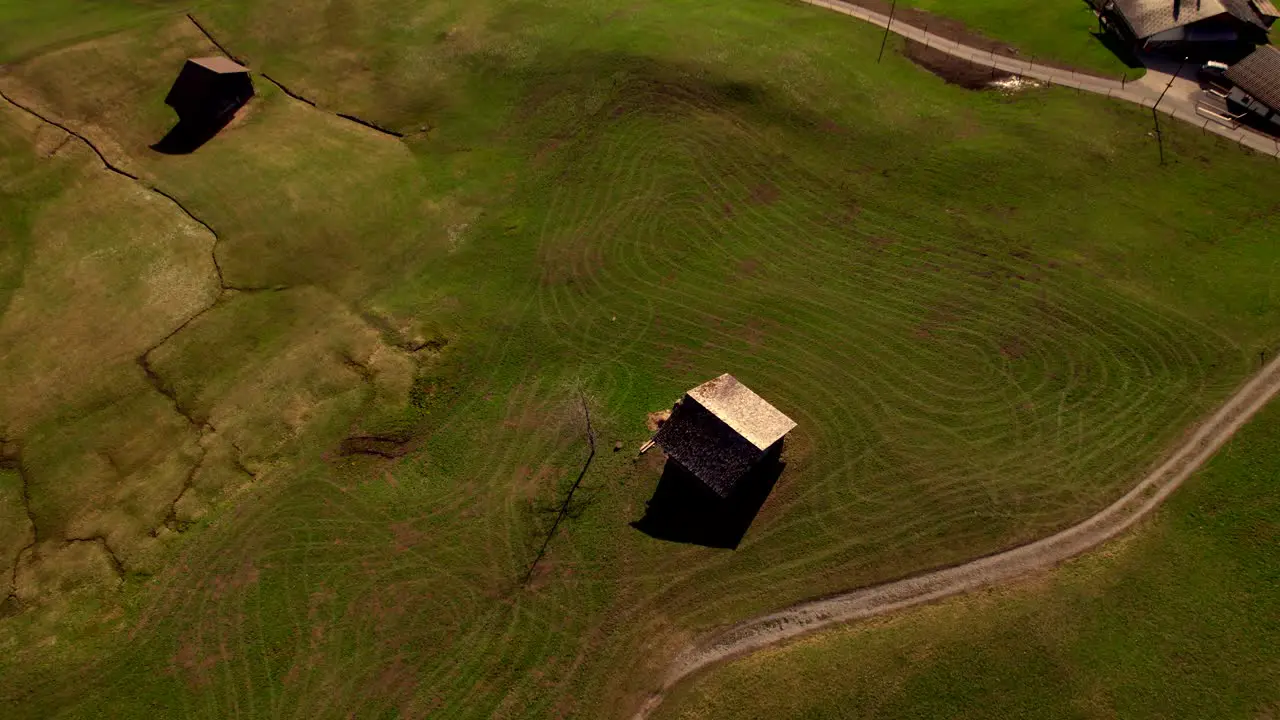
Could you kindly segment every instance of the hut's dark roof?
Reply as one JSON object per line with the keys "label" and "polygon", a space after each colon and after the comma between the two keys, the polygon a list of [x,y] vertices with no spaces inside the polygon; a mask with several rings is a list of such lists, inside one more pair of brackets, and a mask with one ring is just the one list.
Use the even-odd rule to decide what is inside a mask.
{"label": "hut's dark roof", "polygon": [[738,482],[796,423],[729,375],[725,374],[688,391],[653,439],[666,453],[722,497],[728,497]]}
{"label": "hut's dark roof", "polygon": [[193,58],[187,60],[166,97],[165,102],[176,110],[180,118],[206,120],[226,117],[227,113],[233,112],[245,103],[254,93],[250,75],[245,68],[225,58]]}
{"label": "hut's dark roof", "polygon": [[198,65],[213,72],[221,74],[249,72],[247,68],[225,57],[203,57],[201,58],[191,58],[188,62]]}
{"label": "hut's dark roof", "polygon": [[673,459],[694,475],[721,497],[729,497],[737,482],[763,457],[764,452],[742,436],[697,401],[686,395],[654,437],[654,441]]}
{"label": "hut's dark roof", "polygon": [[1240,61],[1229,68],[1225,77],[1242,90],[1274,110],[1280,110],[1280,50],[1273,46],[1262,46]]}
{"label": "hut's dark roof", "polygon": [[1269,27],[1271,19],[1276,18],[1276,10],[1269,0],[1111,0],[1139,40],[1173,29],[1221,15],[1229,15],[1240,21],[1265,29]]}

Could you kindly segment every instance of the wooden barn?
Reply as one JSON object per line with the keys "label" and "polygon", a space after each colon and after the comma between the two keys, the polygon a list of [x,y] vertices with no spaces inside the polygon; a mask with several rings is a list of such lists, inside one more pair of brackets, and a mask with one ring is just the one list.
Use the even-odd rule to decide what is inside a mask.
{"label": "wooden barn", "polygon": [[164,102],[177,112],[181,122],[196,125],[217,125],[226,121],[255,94],[248,69],[223,56],[188,59]]}
{"label": "wooden barn", "polygon": [[722,498],[729,498],[739,481],[766,458],[775,457],[781,450],[784,436],[795,427],[796,423],[730,375],[724,374],[689,391],[675,406],[670,417],[659,429],[653,440],[668,456]]}
{"label": "wooden barn", "polygon": [[1280,132],[1280,49],[1270,45],[1257,48],[1254,52],[1228,68],[1224,76],[1233,86],[1227,96],[1228,101],[1244,108],[1275,125],[1273,132]]}
{"label": "wooden barn", "polygon": [[1094,0],[1096,9],[1105,23],[1122,37],[1145,50],[1166,50],[1197,57],[1206,49],[1216,46],[1265,43],[1269,29],[1280,14],[1270,0]]}

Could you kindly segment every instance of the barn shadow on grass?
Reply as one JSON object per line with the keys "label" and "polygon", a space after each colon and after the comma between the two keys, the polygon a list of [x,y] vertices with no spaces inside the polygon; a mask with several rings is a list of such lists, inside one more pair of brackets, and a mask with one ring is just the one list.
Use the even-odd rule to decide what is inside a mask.
{"label": "barn shadow on grass", "polygon": [[[1108,30],[1091,31],[1091,35],[1130,70],[1137,70],[1145,67],[1143,63],[1134,50],[1133,43],[1118,36],[1115,32]],[[1132,76],[1136,73],[1128,73]]]}
{"label": "barn shadow on grass", "polygon": [[181,120],[161,140],[150,146],[153,151],[168,155],[185,155],[193,153],[208,142],[230,123],[236,114],[230,113],[223,118],[199,121]]}
{"label": "barn shadow on grass", "polygon": [[677,462],[668,459],[654,494],[648,502],[645,515],[630,525],[655,539],[719,548],[736,549],[775,485],[786,464],[775,456],[767,458],[739,482],[733,493],[727,498],[721,498]]}

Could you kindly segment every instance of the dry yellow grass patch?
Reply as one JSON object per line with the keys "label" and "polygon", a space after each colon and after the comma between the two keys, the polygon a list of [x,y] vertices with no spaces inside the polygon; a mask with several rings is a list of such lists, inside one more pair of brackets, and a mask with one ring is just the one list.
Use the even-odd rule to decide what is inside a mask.
{"label": "dry yellow grass patch", "polygon": [[62,597],[82,586],[113,586],[121,581],[115,562],[101,541],[96,540],[65,543],[58,541],[43,542],[22,555],[17,571],[15,594],[26,603]]}
{"label": "dry yellow grass patch", "polygon": [[332,435],[335,439],[347,430],[342,420],[367,404],[381,400],[404,402],[413,380],[413,364],[407,355],[386,345],[380,334],[332,296],[313,287],[281,291],[235,294],[150,355],[151,366],[173,389],[179,405],[199,422],[206,423],[242,451],[244,463],[252,468],[291,453],[303,440]]}
{"label": "dry yellow grass patch", "polygon": [[115,383],[121,366],[132,366],[139,355],[214,301],[220,290],[211,258],[213,238],[196,223],[178,213],[168,201],[123,178],[92,167],[93,160],[86,149],[64,150],[84,161],[84,168],[74,184],[37,214],[31,233],[37,239],[20,287],[0,321],[0,430],[16,437],[40,420],[92,394],[105,392]]}

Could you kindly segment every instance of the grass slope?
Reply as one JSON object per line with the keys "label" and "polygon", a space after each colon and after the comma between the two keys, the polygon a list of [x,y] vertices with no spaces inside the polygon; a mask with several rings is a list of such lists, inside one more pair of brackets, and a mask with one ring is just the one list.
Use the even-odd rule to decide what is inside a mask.
{"label": "grass slope", "polygon": [[[463,717],[596,716],[632,702],[689,634],[793,601],[986,553],[1066,525],[1114,498],[1192,420],[1225,395],[1280,336],[1280,308],[1273,303],[1275,167],[1183,127],[1167,129],[1169,165],[1159,169],[1141,111],[1053,89],[1012,97],[954,89],[891,52],[876,66],[879,33],[828,12],[786,4],[677,2],[627,8],[584,0],[494,3],[369,0],[320,4],[275,1],[211,4],[196,11],[239,56],[319,103],[312,109],[256,77],[260,95],[216,140],[190,156],[161,156],[148,149],[172,123],[161,102],[183,57],[212,49],[185,19],[167,18],[21,62],[0,79],[0,89],[76,128],[141,181],[83,168],[152,199],[149,229],[171,226],[185,273],[222,280],[209,298],[192,283],[182,305],[58,285],[33,271],[70,246],[25,223],[10,231],[24,248],[3,274],[21,280],[3,320],[21,327],[17,304],[58,314],[57,293],[146,328],[120,355],[137,401],[80,404],[82,384],[36,399],[5,385],[0,436],[19,443],[42,548],[17,558],[20,600],[0,627],[0,696],[15,717],[423,714]],[[656,455],[633,462],[648,412],[666,407],[688,386],[729,370],[799,420],[783,478],[736,552],[662,542],[634,530],[662,468]],[[91,578],[107,548],[123,558],[118,590],[57,603],[63,565]],[[529,588],[519,584],[587,457],[584,399],[601,445]],[[6,152],[27,175],[44,171],[38,125],[9,110]],[[101,322],[0,346],[16,368],[24,357],[57,357],[66,336],[90,348]],[[89,245],[98,237],[59,200],[34,191],[16,199],[24,214],[78,227],[71,240]],[[209,233],[144,188],[154,183],[213,228]],[[351,113],[408,134],[402,142],[333,115]],[[123,201],[106,207],[125,225],[143,212]]]}
{"label": "grass slope", "polygon": [[0,62],[8,62],[31,56],[39,52],[94,36],[101,35],[127,27],[147,18],[174,12],[179,6],[172,0],[95,0],[88,2],[77,0],[41,0],[35,3],[24,0],[0,0]]}
{"label": "grass slope", "polygon": [[1273,488],[1280,466],[1275,440],[1280,429],[1280,407],[1264,411],[1138,532],[1025,585],[945,603],[893,619],[825,633],[782,649],[766,652],[714,671],[671,697],[657,718],[882,718],[921,717],[978,718],[1155,718],[1178,717],[1262,718],[1280,711],[1280,576],[1280,503]]}

